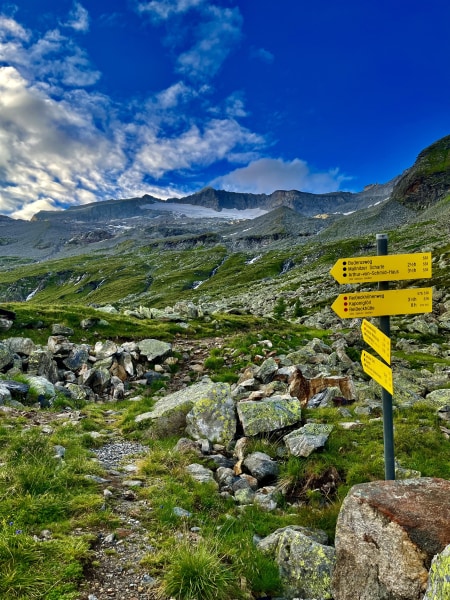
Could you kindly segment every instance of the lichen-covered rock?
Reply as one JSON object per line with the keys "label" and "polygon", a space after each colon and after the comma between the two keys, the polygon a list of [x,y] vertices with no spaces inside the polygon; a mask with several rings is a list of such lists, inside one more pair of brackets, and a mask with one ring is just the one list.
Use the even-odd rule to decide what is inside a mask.
{"label": "lichen-covered rock", "polygon": [[136,416],[135,421],[137,423],[149,421],[149,425],[156,435],[163,436],[184,433],[186,426],[186,416],[196,403],[201,400],[209,397],[209,393],[214,393],[217,385],[209,380],[205,380],[186,388],[184,388],[172,394],[170,394],[158,400],[151,411]]}
{"label": "lichen-covered rock", "polygon": [[104,341],[100,341],[95,344],[94,349],[95,356],[100,360],[111,357],[116,353],[118,349],[117,344],[110,340],[106,340]]}
{"label": "lichen-covered rock", "polygon": [[54,355],[47,349],[38,348],[31,353],[28,360],[28,366],[27,373],[30,375],[43,376],[54,384],[59,380],[59,374],[57,365],[54,359]]}
{"label": "lichen-covered rock", "polygon": [[4,343],[7,345],[11,352],[23,355],[28,356],[36,349],[36,344],[29,338],[17,337],[7,338]]}
{"label": "lichen-covered rock", "polygon": [[310,423],[308,423],[301,428],[290,433],[283,438],[283,440],[289,451],[294,456],[298,456],[307,457],[315,450],[323,447],[325,444],[333,428],[333,425]]}
{"label": "lichen-covered rock", "polygon": [[433,558],[430,570],[427,588],[423,600],[431,600],[446,599],[450,598],[450,545],[448,545],[442,552]]}
{"label": "lichen-covered rock", "polygon": [[209,386],[208,390],[204,390],[203,394],[195,403],[190,411],[186,414],[186,433],[195,439],[201,439],[205,438],[210,441],[216,443],[227,444],[234,438],[236,431],[236,420],[235,405],[231,395],[231,390],[229,384],[223,383],[216,383]]}
{"label": "lichen-covered rock", "polygon": [[445,405],[450,403],[450,389],[437,389],[427,394],[425,398],[425,402],[429,404],[435,408],[439,408]]}
{"label": "lichen-covered rock", "polygon": [[172,346],[168,343],[154,339],[145,339],[138,342],[138,347],[141,355],[147,358],[148,362],[153,362],[156,360],[161,360],[165,358],[170,354]]}
{"label": "lichen-covered rock", "polygon": [[301,405],[297,398],[293,398],[289,396],[274,396],[260,401],[242,401],[237,404],[237,412],[245,434],[251,436],[259,434],[257,433],[270,432],[301,422]]}
{"label": "lichen-covered rock", "polygon": [[444,549],[450,542],[450,481],[439,479],[423,478],[395,481],[379,481],[354,486],[345,499],[341,508],[337,523],[335,540],[337,559],[333,580],[333,589],[336,600],[352,600],[359,598],[366,600],[377,600],[381,598],[392,600],[418,600],[422,598],[426,588],[428,577],[428,568],[433,557]]}
{"label": "lichen-covered rock", "polygon": [[218,485],[214,478],[213,472],[202,465],[196,463],[192,463],[186,467],[186,471],[190,474],[193,479],[200,483],[206,483],[213,484],[213,486],[218,487]]}
{"label": "lichen-covered rock", "polygon": [[[258,548],[267,554],[272,554],[278,566],[283,587],[283,595],[287,598],[319,598],[327,600],[332,598],[331,585],[332,575],[335,563],[335,549],[325,545],[316,540],[314,533],[294,527],[286,527],[276,532],[258,543]],[[326,535],[320,532],[319,536],[322,541]]]}
{"label": "lichen-covered rock", "polygon": [[45,396],[47,398],[53,398],[55,395],[55,389],[52,383],[44,377],[40,376],[25,376],[26,381],[30,386],[30,388],[34,389],[37,394]]}

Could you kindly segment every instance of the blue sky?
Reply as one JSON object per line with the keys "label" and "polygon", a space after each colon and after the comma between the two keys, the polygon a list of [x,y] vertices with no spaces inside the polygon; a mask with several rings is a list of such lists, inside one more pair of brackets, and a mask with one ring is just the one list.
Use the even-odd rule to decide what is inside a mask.
{"label": "blue sky", "polygon": [[23,0],[0,3],[0,214],[27,219],[39,210],[57,209],[104,199],[140,196],[147,193],[163,198],[189,194],[207,185],[234,191],[269,193],[277,189],[296,189],[318,193],[340,190],[357,191],[371,183],[387,181],[411,166],[420,150],[450,132],[450,39],[448,32],[450,5],[447,0],[379,0],[370,3],[359,0],[210,0]]}

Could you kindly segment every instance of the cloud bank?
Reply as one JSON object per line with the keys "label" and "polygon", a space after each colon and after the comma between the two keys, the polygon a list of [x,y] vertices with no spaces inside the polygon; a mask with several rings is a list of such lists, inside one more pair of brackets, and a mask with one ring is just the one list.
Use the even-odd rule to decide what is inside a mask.
{"label": "cloud bank", "polygon": [[[173,54],[173,80],[170,85],[146,96],[118,102],[98,89],[102,76],[80,43],[92,31],[92,21],[87,10],[78,1],[64,18],[55,18],[54,26],[42,31],[28,29],[15,18],[0,15],[0,213],[19,218],[29,218],[39,210],[54,210],[110,198],[141,196],[147,193],[163,199],[189,193],[208,183],[202,171],[219,164],[222,172],[232,169],[228,174],[215,179],[216,185],[236,190],[270,192],[278,188],[296,188],[319,192],[337,188],[344,179],[337,170],[313,174],[304,161],[297,159],[290,162],[260,157],[268,145],[265,137],[240,123],[248,115],[243,94],[238,89],[218,100],[212,93],[213,80],[242,38],[242,16],[237,8],[228,8],[203,0],[154,0],[137,4],[136,11],[145,27],[161,27],[194,15],[186,23],[182,39],[171,37],[168,26],[164,41]],[[272,61],[272,55],[261,50],[263,60]],[[105,24],[105,14],[99,19]]]}
{"label": "cloud bank", "polygon": [[211,184],[229,191],[270,194],[275,190],[299,190],[312,193],[326,193],[338,190],[343,182],[352,179],[340,173],[338,168],[332,169],[326,172],[312,172],[306,162],[300,159],[285,162],[281,159],[262,158],[251,162],[247,166],[236,169],[224,176],[216,178]]}

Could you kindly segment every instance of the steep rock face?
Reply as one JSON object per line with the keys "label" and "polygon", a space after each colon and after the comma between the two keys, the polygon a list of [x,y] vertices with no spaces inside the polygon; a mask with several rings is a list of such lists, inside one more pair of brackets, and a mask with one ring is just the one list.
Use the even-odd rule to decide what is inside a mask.
{"label": "steep rock face", "polygon": [[391,198],[416,210],[421,210],[439,201],[450,193],[450,135],[434,143],[419,154],[415,163],[400,179],[394,187]]}
{"label": "steep rock face", "polygon": [[366,187],[362,192],[356,193],[340,191],[322,194],[316,194],[294,190],[278,190],[268,195],[264,194],[241,193],[218,190],[208,187],[181,199],[175,197],[166,201],[169,203],[181,203],[202,206],[219,211],[223,209],[236,209],[241,210],[257,208],[271,211],[280,207],[286,207],[306,216],[313,216],[324,213],[348,212],[361,209],[386,199],[390,196],[395,180],[384,184],[374,184]]}
{"label": "steep rock face", "polygon": [[336,531],[336,549],[337,561],[334,574],[333,587],[335,600],[381,600],[419,600],[423,595],[428,581],[428,571],[433,556],[442,551],[450,541],[450,482],[442,479],[423,478],[409,480],[373,482],[354,486],[344,501],[338,519]]}

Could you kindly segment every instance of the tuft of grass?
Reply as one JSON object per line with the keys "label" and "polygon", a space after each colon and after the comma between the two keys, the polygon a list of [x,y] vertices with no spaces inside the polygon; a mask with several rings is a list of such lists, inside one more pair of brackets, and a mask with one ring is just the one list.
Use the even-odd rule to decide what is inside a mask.
{"label": "tuft of grass", "polygon": [[236,574],[224,556],[221,556],[218,546],[212,542],[203,540],[196,544],[184,541],[174,549],[165,568],[162,583],[162,590],[165,595],[180,600],[224,600],[239,597],[239,582]]}

